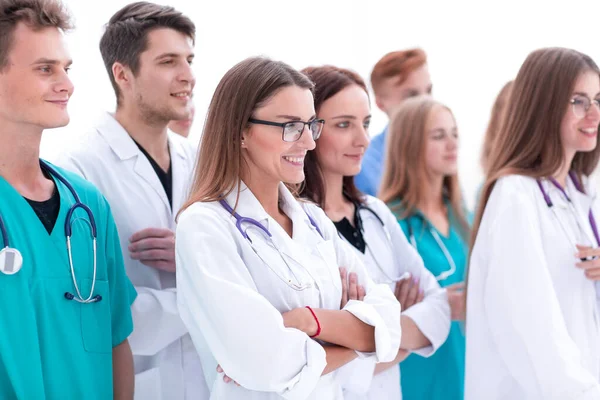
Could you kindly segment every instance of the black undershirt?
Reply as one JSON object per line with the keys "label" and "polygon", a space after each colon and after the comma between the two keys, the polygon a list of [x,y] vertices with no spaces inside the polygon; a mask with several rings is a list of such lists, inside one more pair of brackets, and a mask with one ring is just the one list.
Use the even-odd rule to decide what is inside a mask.
{"label": "black undershirt", "polygon": [[150,163],[161,183],[164,189],[171,207],[172,209],[172,171],[171,160],[169,160],[169,167],[166,173],[160,166],[141,145],[134,140],[134,141],[142,153],[143,153]]}
{"label": "black undershirt", "polygon": [[345,217],[341,220],[334,223],[339,233],[351,244],[362,253],[364,254],[366,249],[366,245],[361,228],[362,222],[359,212],[359,208],[355,205],[354,213],[353,218],[354,225]]}
{"label": "black undershirt", "polygon": [[54,184],[54,190],[50,199],[40,202],[28,199],[24,197],[25,199],[30,205],[42,223],[49,234],[51,234],[57,220],[60,209],[60,195],[58,191],[56,183],[49,173],[42,168],[44,176],[48,179],[53,180]]}

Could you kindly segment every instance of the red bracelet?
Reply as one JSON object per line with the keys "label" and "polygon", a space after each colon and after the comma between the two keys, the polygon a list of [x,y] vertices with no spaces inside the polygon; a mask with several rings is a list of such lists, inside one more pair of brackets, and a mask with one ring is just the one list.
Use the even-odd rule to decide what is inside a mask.
{"label": "red bracelet", "polygon": [[310,306],[306,306],[306,308],[310,311],[314,318],[317,324],[317,330],[315,334],[311,336],[308,337],[313,338],[318,337],[321,332],[321,326],[319,321],[316,315]]}

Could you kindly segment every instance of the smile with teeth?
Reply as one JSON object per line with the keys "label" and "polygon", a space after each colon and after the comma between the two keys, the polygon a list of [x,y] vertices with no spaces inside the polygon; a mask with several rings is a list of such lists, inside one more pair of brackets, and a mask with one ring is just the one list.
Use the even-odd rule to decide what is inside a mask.
{"label": "smile with teeth", "polygon": [[298,157],[287,156],[283,156],[284,159],[289,162],[295,164],[302,164],[304,160],[304,156]]}
{"label": "smile with teeth", "polygon": [[598,128],[595,128],[591,127],[593,128],[583,128],[579,129],[579,131],[587,135],[596,135],[598,132]]}
{"label": "smile with teeth", "polygon": [[181,98],[185,97],[189,97],[190,95],[190,93],[188,92],[179,92],[181,93],[176,93],[172,94],[172,96]]}

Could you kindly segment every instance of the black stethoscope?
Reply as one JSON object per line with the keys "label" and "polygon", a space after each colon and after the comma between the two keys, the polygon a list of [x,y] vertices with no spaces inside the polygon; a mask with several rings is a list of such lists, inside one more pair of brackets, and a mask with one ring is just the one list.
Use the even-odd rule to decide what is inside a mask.
{"label": "black stethoscope", "polygon": [[[91,209],[86,205],[82,203],[78,195],[72,185],[61,175],[45,161],[40,160],[40,165],[42,169],[57,179],[65,185],[75,199],[75,204],[68,209],[66,217],[64,229],[71,274],[76,293],[65,292],[64,297],[68,300],[73,300],[84,304],[102,301],[101,295],[93,296],[94,289],[96,281],[97,265],[97,230],[95,220]],[[89,221],[82,218],[76,218],[86,222],[90,228],[93,244],[93,276],[91,288],[88,297],[84,299],[81,294],[78,286],[73,264],[71,240],[72,234],[72,223],[71,219],[74,213],[77,209],[81,209],[85,211],[88,217]],[[23,257],[19,250],[10,246],[6,225],[0,214],[0,232],[3,238],[3,248],[0,252],[0,272],[9,275],[13,275],[21,270],[23,263]]]}

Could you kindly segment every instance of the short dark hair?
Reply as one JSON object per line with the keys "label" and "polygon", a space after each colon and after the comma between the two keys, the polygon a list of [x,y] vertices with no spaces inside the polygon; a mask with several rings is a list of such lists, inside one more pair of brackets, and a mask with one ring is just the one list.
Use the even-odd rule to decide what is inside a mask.
{"label": "short dark hair", "polygon": [[23,23],[33,30],[40,30],[46,28],[56,28],[66,31],[73,28],[70,15],[63,3],[59,0],[0,0],[0,71],[4,70],[9,64],[9,54],[12,48],[14,40],[13,36],[18,23]]}
{"label": "short dark hair", "polygon": [[120,101],[120,91],[112,71],[113,63],[118,62],[130,68],[134,75],[139,72],[140,64],[140,54],[146,50],[148,45],[147,35],[150,31],[161,28],[169,28],[188,36],[195,42],[195,24],[187,17],[170,6],[165,6],[143,1],[139,1],[126,6],[114,14],[106,26],[105,31],[100,41],[100,51],[119,105]]}
{"label": "short dark hair", "polygon": [[[308,67],[300,71],[310,78],[315,86],[315,109],[318,117],[322,104],[349,86],[356,85],[368,93],[366,85],[363,79],[355,72],[350,70],[329,65],[317,67]],[[304,182],[300,185],[299,194],[301,197],[305,197],[316,203],[323,208],[325,207],[326,186],[318,157],[316,151],[309,151],[306,156],[304,165],[305,178]],[[354,182],[354,176],[344,176],[343,181],[343,192],[354,204],[364,204],[365,200],[364,195],[359,191]]]}

